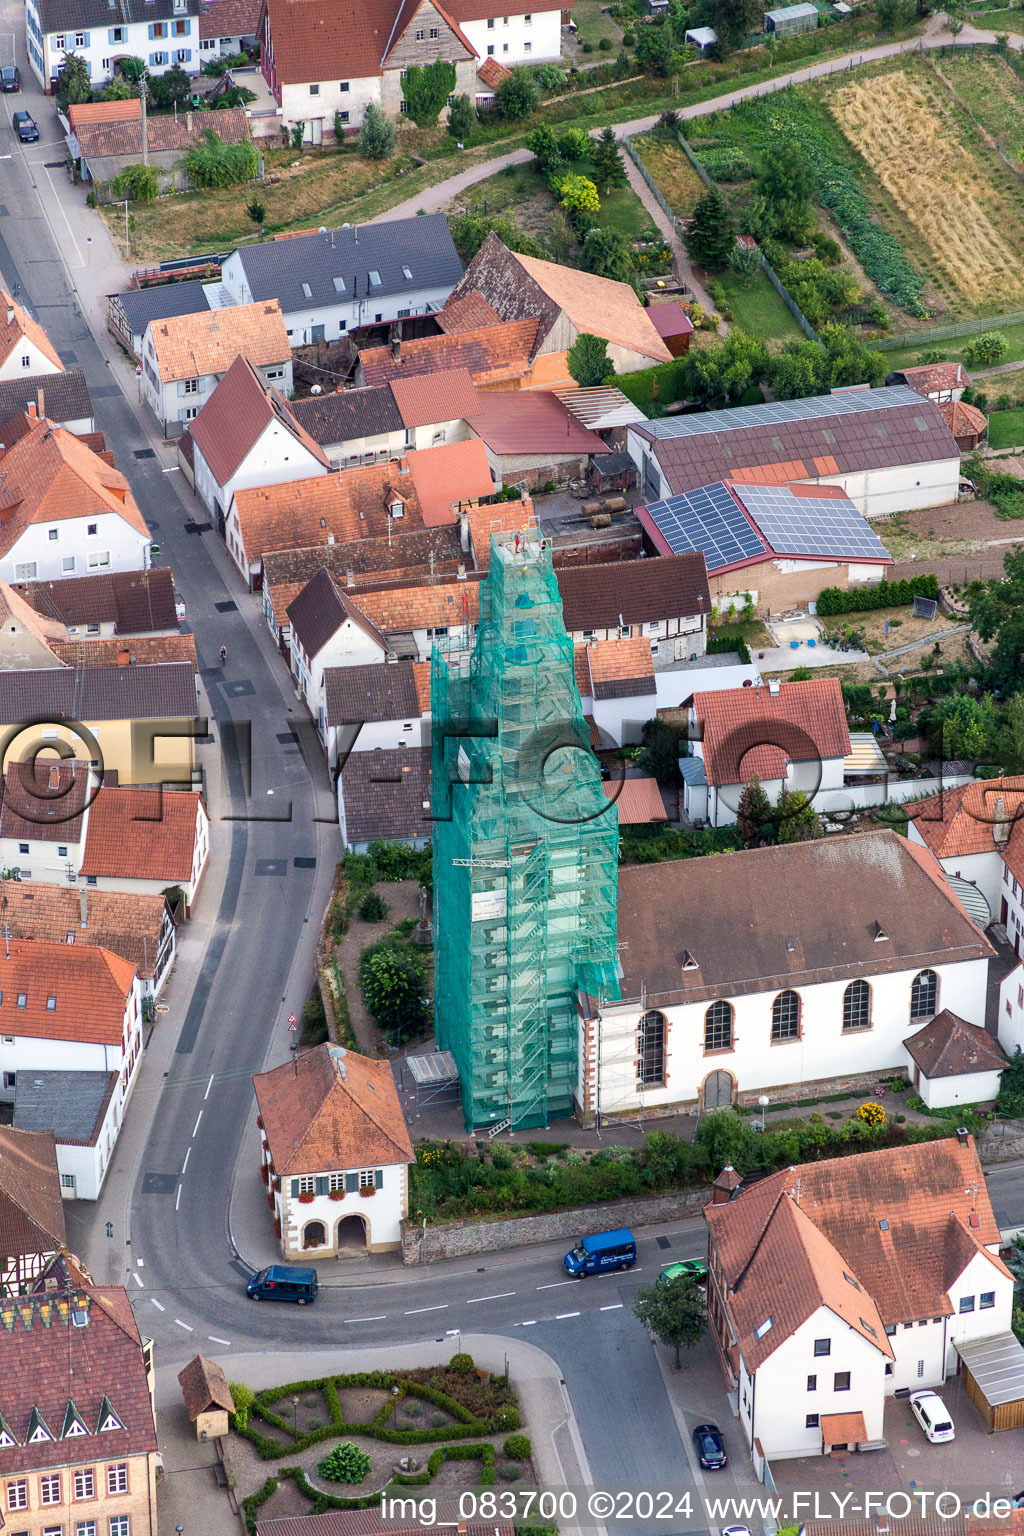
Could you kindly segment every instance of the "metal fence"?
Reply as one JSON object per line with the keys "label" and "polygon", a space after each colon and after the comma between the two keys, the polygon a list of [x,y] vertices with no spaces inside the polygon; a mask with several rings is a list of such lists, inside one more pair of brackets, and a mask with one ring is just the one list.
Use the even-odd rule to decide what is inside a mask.
{"label": "metal fence", "polygon": [[632,161],[668,219],[671,227],[675,229],[675,215],[657,186],[646,169],[629,136],[624,136],[622,141]]}
{"label": "metal fence", "polygon": [[903,333],[878,339],[872,344],[880,350],[886,351],[938,341],[986,332],[1000,327],[1024,324],[1024,310],[1002,315],[971,319],[943,326],[937,326],[910,333]]}

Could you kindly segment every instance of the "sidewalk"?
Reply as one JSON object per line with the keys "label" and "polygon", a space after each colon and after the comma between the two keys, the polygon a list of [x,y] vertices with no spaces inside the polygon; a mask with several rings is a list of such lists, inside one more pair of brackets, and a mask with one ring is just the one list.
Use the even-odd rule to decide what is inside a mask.
{"label": "sidewalk", "polygon": [[[525,1432],[530,1435],[539,1484],[550,1489],[590,1487],[592,1476],[569,1398],[556,1363],[541,1349],[513,1338],[463,1334],[460,1343],[483,1369],[502,1372],[508,1359],[511,1380],[520,1397]],[[178,1525],[204,1536],[238,1536],[238,1519],[231,1511],[227,1493],[217,1487],[212,1469],[218,1459],[215,1442],[199,1443],[185,1413],[175,1367],[157,1368],[155,1394],[159,1437],[165,1469],[157,1491],[157,1511],[161,1530],[171,1531]],[[455,1351],[454,1341],[367,1349],[222,1355],[217,1358],[231,1380],[243,1380],[257,1390],[325,1375],[374,1369],[405,1368],[446,1362]],[[601,1536],[603,1527],[588,1526],[588,1536]]]}

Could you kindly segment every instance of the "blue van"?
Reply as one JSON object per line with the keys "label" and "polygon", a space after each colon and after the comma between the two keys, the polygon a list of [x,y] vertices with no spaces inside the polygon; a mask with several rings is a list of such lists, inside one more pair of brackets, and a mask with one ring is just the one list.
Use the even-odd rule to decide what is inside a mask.
{"label": "blue van", "polygon": [[265,1300],[288,1301],[303,1305],[313,1302],[318,1294],[318,1278],[315,1268],[281,1265],[272,1265],[253,1274],[247,1284],[247,1294],[251,1299]]}
{"label": "blue van", "polygon": [[583,1278],[588,1275],[630,1268],[635,1264],[637,1256],[635,1240],[629,1230],[624,1228],[604,1233],[582,1237],[571,1251],[564,1256],[564,1266],[568,1274],[575,1278]]}

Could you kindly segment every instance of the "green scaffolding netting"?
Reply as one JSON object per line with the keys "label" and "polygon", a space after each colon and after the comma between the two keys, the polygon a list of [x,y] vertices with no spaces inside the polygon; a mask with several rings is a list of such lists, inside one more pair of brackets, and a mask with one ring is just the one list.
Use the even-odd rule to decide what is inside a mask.
{"label": "green scaffolding netting", "polygon": [[492,536],[490,571],[481,588],[479,628],[473,650],[434,651],[431,679],[435,938],[435,1021],[438,1047],[452,1052],[459,1070],[466,1128],[510,1121],[513,1128],[540,1126],[571,1112],[579,1088],[577,991],[617,998],[616,925],[618,824],[615,806],[605,798],[575,680],[572,644],[566,632],[549,549],[536,529]]}

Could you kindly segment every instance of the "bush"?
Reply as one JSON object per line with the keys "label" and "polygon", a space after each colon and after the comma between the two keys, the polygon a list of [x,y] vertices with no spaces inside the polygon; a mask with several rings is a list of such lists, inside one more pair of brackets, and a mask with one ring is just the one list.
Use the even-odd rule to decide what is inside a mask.
{"label": "bush", "polygon": [[872,1128],[882,1128],[886,1123],[886,1113],[882,1105],[876,1102],[870,1101],[861,1105],[857,1111],[857,1119]]}
{"label": "bush", "polygon": [[383,920],[387,915],[390,909],[389,905],[375,890],[371,890],[358,908],[359,915],[365,922],[377,922]]}
{"label": "bush", "polygon": [[225,144],[214,130],[208,129],[202,133],[202,142],[189,150],[185,158],[186,171],[193,185],[201,189],[225,187],[253,180],[258,172],[258,154],[252,142]]}
{"label": "bush", "polygon": [[699,157],[708,174],[716,182],[740,182],[750,179],[754,173],[752,164],[745,154],[735,145],[722,145],[706,149],[701,148]]}
{"label": "bush", "polygon": [[300,1038],[303,1044],[310,1046],[322,1043],[329,1038],[326,1015],[319,988],[315,983],[301,1014],[301,1033]]}
{"label": "bush", "polygon": [[503,1482],[515,1482],[522,1474],[522,1469],[520,1465],[513,1463],[505,1463],[500,1467],[499,1474]]}
{"label": "bush", "polygon": [[996,365],[1001,361],[1008,349],[1006,337],[1000,332],[989,332],[974,337],[964,348],[964,357],[969,366],[975,367]]}
{"label": "bush", "polygon": [[467,1352],[458,1352],[451,1357],[448,1363],[448,1370],[460,1376],[468,1376],[475,1373],[476,1367],[473,1357]]}
{"label": "bush", "polygon": [[249,1413],[255,1401],[255,1391],[244,1382],[229,1382],[228,1386],[234,1405],[234,1427],[240,1430],[245,1429],[248,1423]]}
{"label": "bush", "polygon": [[589,41],[585,41],[582,46],[583,53],[588,54],[592,53],[594,51],[593,44]]}
{"label": "bush", "polygon": [[939,585],[936,577],[930,573],[893,582],[882,581],[869,587],[846,590],[832,587],[823,589],[817,599],[817,612],[821,617],[850,612],[868,611],[888,606],[911,605],[915,596],[937,599],[939,595]]}
{"label": "bush", "polygon": [[532,1449],[530,1438],[524,1434],[512,1434],[507,1437],[503,1445],[503,1454],[511,1460],[526,1461],[530,1457]]}
{"label": "bush", "polygon": [[147,203],[156,199],[159,189],[159,177],[157,168],[152,165],[144,165],[140,163],[128,166],[111,180],[111,190],[115,198],[122,200],[126,198],[139,203]]}
{"label": "bush", "polygon": [[317,1471],[325,1480],[353,1484],[362,1482],[369,1473],[371,1466],[371,1457],[351,1442],[342,1442],[317,1464]]}
{"label": "bush", "polygon": [[424,992],[427,983],[425,962],[421,953],[394,935],[389,936],[363,949],[359,959],[358,976],[367,1006],[381,1030],[398,1032],[402,1039],[414,1034],[424,1025],[426,1017]]}

